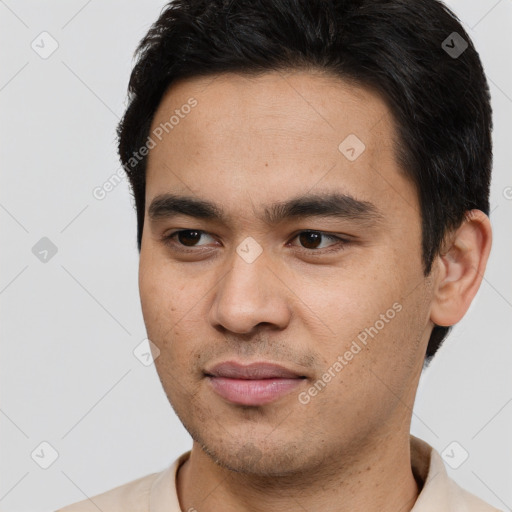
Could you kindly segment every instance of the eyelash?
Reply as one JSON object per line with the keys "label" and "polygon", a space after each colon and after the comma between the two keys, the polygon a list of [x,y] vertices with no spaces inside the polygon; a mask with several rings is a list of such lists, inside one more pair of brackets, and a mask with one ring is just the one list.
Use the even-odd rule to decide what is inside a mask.
{"label": "eyelash", "polygon": [[[296,239],[300,235],[306,233],[314,233],[326,238],[337,241],[337,243],[322,249],[312,249],[296,246],[299,252],[302,252],[314,256],[343,251],[346,245],[351,242],[350,240],[318,230],[303,230],[296,233],[287,244]],[[182,253],[198,253],[201,249],[185,246],[176,241],[175,239],[180,233],[189,232],[196,232],[196,233],[209,235],[207,231],[192,229],[181,229],[162,236],[162,240],[164,244]]]}

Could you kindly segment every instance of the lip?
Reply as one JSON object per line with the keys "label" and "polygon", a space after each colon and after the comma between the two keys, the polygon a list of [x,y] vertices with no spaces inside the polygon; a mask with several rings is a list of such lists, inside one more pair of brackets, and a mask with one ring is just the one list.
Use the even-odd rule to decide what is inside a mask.
{"label": "lip", "polygon": [[277,364],[266,362],[255,362],[247,365],[243,365],[233,361],[228,361],[216,365],[210,370],[205,371],[205,375],[214,391],[225,400],[238,405],[257,406],[273,402],[287,394],[302,384],[305,376]]}
{"label": "lip", "polygon": [[205,371],[205,374],[209,376],[230,378],[235,379],[247,379],[296,378],[304,377],[298,373],[277,364],[264,361],[262,362],[254,362],[246,365],[238,363],[234,361],[226,361],[216,365],[210,370]]}

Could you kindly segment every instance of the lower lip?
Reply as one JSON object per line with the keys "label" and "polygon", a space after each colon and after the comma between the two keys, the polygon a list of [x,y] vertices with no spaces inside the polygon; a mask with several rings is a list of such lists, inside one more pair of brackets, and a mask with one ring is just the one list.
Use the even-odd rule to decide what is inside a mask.
{"label": "lower lip", "polygon": [[301,378],[274,378],[253,380],[245,379],[238,379],[219,377],[213,377],[209,376],[208,379],[216,393],[228,401],[236,404],[252,406],[257,406],[266,404],[272,402],[294,390],[305,380]]}

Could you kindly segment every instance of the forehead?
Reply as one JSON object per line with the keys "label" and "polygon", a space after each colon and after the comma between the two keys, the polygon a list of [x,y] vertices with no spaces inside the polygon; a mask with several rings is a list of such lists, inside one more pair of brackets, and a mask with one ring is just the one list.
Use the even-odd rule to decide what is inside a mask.
{"label": "forehead", "polygon": [[304,71],[274,72],[253,76],[231,73],[184,80],[172,85],[164,96],[154,117],[150,132],[155,144],[149,153],[147,171],[146,205],[152,197],[165,192],[187,193],[240,208],[249,193],[252,203],[283,200],[283,196],[303,194],[316,187],[331,188],[374,203],[388,202],[397,208],[397,197],[403,202],[402,208],[414,207],[415,189],[399,170],[394,153],[396,132],[392,115],[383,99],[373,91],[318,72]]}

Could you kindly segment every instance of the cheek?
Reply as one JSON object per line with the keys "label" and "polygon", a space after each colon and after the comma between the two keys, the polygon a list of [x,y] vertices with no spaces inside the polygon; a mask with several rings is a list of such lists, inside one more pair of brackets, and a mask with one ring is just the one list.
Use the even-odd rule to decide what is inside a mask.
{"label": "cheek", "polygon": [[390,271],[374,261],[360,261],[358,265],[352,264],[345,267],[338,267],[327,273],[323,270],[323,275],[311,273],[295,276],[295,282],[294,291],[303,301],[300,306],[304,311],[300,314],[303,318],[309,316],[312,320],[317,319],[318,329],[324,329],[328,337],[332,338],[336,344],[354,338],[360,331],[373,324],[379,319],[379,315],[386,312],[401,296],[401,282]]}
{"label": "cheek", "polygon": [[139,290],[143,316],[149,338],[160,348],[166,333],[179,319],[179,298],[182,293],[182,286],[177,283],[168,266],[158,260],[147,251],[143,249],[141,253],[139,268]]}
{"label": "cheek", "polygon": [[185,400],[190,383],[188,381],[190,374],[189,367],[193,345],[191,341],[195,338],[190,331],[190,317],[192,312],[183,293],[184,287],[182,283],[177,283],[174,277],[162,271],[162,267],[153,266],[147,269],[142,264],[139,277],[139,286],[143,316],[148,338],[157,346],[160,352],[155,361],[155,367],[170,402],[175,406]]}
{"label": "cheek", "polygon": [[178,321],[175,317],[179,314],[179,307],[187,297],[183,295],[185,284],[181,278],[180,272],[176,270],[168,259],[161,255],[158,249],[151,246],[151,241],[145,245],[144,241],[140,255],[139,270],[139,289],[144,317],[147,327],[152,327],[155,322],[169,323]]}
{"label": "cheek", "polygon": [[360,379],[365,368],[372,368],[393,380],[393,375],[388,375],[391,368],[398,380],[404,378],[410,367],[421,355],[422,347],[417,345],[428,324],[428,304],[422,296],[422,277],[420,269],[410,265],[399,264],[400,258],[392,252],[385,254],[381,251],[380,258],[371,258],[345,268],[337,268],[325,279],[320,280],[310,275],[299,278],[300,285],[297,289],[297,295],[305,298],[299,318],[309,319],[310,340],[328,368],[341,356],[344,367],[342,380]]}
{"label": "cheek", "polygon": [[161,350],[160,360],[174,360],[181,357],[185,357],[186,352],[192,350],[199,337],[199,332],[205,328],[199,324],[206,316],[203,310],[206,287],[205,280],[189,276],[168,261],[159,261],[154,257],[148,257],[141,252],[139,272],[139,288],[143,317],[149,339]]}

